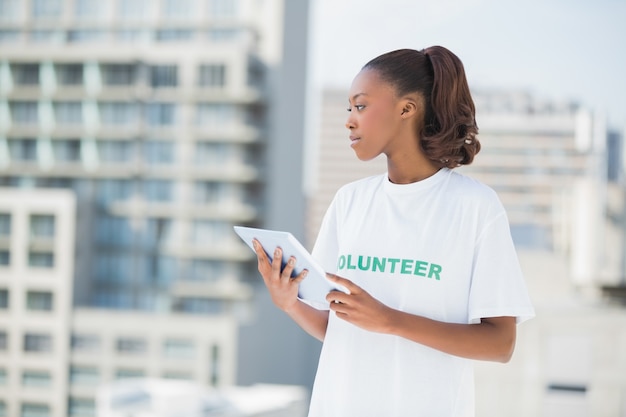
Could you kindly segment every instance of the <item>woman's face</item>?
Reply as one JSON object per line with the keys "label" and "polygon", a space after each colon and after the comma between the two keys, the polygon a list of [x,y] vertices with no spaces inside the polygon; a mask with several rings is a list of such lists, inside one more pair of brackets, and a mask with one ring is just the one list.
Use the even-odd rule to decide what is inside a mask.
{"label": "woman's face", "polygon": [[388,157],[401,143],[397,140],[401,121],[402,105],[391,85],[383,81],[374,70],[363,70],[354,78],[349,95],[349,115],[345,125],[350,131],[351,146],[359,159],[364,161],[372,159],[384,152]]}

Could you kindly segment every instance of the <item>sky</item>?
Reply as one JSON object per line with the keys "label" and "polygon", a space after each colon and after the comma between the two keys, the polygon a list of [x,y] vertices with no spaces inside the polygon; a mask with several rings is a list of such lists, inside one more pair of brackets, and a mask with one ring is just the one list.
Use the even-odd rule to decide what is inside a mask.
{"label": "sky", "polygon": [[606,118],[610,128],[622,130],[626,129],[626,0],[620,0],[377,0],[311,0],[311,50],[310,55],[312,86],[317,90],[326,86],[349,88],[351,81],[363,64],[381,53],[400,48],[420,49],[434,45],[442,45],[454,52],[463,62],[471,89],[505,89],[526,91],[543,100],[574,101]]}

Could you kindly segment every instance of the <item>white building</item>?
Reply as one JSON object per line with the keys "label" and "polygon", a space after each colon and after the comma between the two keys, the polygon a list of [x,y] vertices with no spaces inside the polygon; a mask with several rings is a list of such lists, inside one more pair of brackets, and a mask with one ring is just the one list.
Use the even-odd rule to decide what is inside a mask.
{"label": "white building", "polygon": [[[283,326],[281,313],[270,306],[255,267],[253,253],[235,235],[231,227],[238,223],[291,230],[295,235],[303,236],[304,196],[296,190],[290,194],[290,205],[281,204],[285,189],[301,190],[308,1],[290,2],[282,0],[0,0],[0,195],[12,195],[10,189],[31,189],[36,195],[51,187],[74,191],[75,239],[63,247],[70,257],[63,285],[70,286],[52,295],[40,294],[44,289],[32,289],[31,303],[55,306],[55,313],[35,314],[32,323],[36,331],[45,321],[55,333],[53,339],[29,338],[29,344],[47,346],[54,342],[52,357],[37,360],[43,367],[22,382],[22,363],[30,356],[22,350],[22,322],[11,320],[11,327],[0,334],[0,363],[16,363],[0,371],[0,382],[14,390],[0,398],[8,416],[88,415],[93,405],[93,388],[78,381],[97,379],[103,382],[118,376],[190,378],[203,385],[266,382],[307,385],[312,381],[318,344],[289,325]],[[28,297],[22,290],[9,288],[9,280],[0,272],[0,320],[22,310],[15,297]],[[46,266],[62,259],[45,252],[47,243],[36,242],[32,262]],[[0,268],[16,268],[18,259],[6,250],[9,244],[0,236]],[[161,355],[171,351],[195,352],[191,370],[189,359],[164,360]],[[55,389],[25,389],[23,385],[49,383]],[[98,353],[82,351],[99,338],[101,347]],[[146,349],[134,357],[119,350]],[[18,275],[11,275],[10,286],[21,286]],[[271,158],[282,157],[282,164],[270,164]],[[56,361],[54,372],[42,364]],[[64,304],[65,315],[56,314]]]}
{"label": "white building", "polygon": [[0,339],[0,416],[34,415],[45,410],[56,410],[49,415],[66,416],[68,366],[70,355],[69,344],[74,257],[75,221],[75,197],[71,192],[64,190],[41,190],[36,193],[26,191],[1,189],[0,198],[0,259]]}

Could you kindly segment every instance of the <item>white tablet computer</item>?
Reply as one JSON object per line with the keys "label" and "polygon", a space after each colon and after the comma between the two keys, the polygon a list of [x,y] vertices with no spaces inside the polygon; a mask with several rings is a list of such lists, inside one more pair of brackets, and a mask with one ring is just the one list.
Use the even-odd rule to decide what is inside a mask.
{"label": "white tablet computer", "polygon": [[235,231],[250,248],[254,251],[253,242],[255,238],[260,242],[269,258],[272,259],[273,254],[275,247],[280,247],[283,253],[282,268],[286,265],[287,260],[293,255],[296,259],[296,264],[292,276],[294,277],[300,273],[303,269],[308,269],[308,276],[299,284],[299,297],[304,300],[312,302],[313,307],[317,304],[327,306],[326,296],[330,291],[337,290],[349,293],[346,288],[331,281],[327,278],[324,269],[314,260],[312,256],[296,238],[292,234],[288,232],[254,228],[239,226],[234,226]]}

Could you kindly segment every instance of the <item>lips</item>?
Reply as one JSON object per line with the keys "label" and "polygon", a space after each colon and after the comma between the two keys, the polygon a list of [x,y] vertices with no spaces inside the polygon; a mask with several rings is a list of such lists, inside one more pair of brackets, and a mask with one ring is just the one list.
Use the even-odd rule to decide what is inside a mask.
{"label": "lips", "polygon": [[349,140],[350,138],[351,144],[351,146],[355,145],[357,143],[361,140],[361,138],[356,136],[350,135]]}

